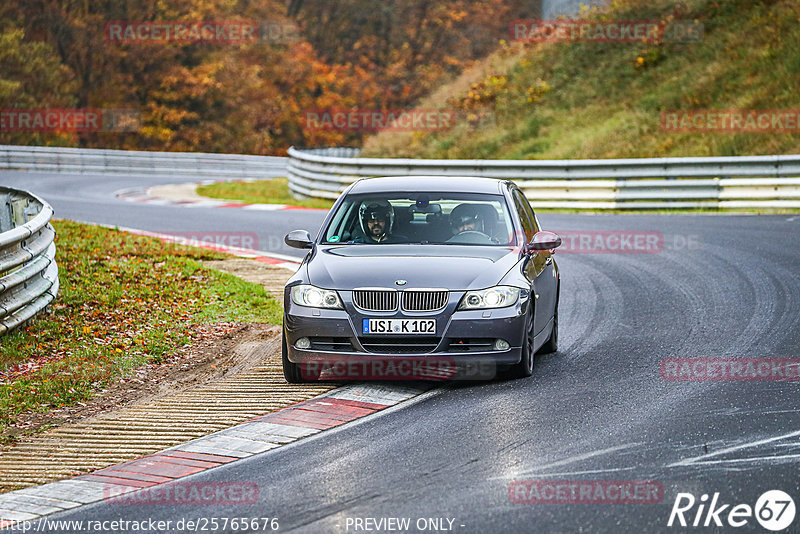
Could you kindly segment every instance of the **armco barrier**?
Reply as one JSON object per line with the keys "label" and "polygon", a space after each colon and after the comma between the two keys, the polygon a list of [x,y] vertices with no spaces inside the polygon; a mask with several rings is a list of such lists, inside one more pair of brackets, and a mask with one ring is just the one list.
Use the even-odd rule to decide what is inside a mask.
{"label": "armco barrier", "polygon": [[534,208],[607,209],[733,208],[752,209],[800,208],[800,155],[731,157],[582,160],[434,160],[359,158],[359,149],[333,148],[302,150],[291,147],[288,158],[228,154],[181,153],[0,145],[0,168],[69,173],[164,176],[189,176],[205,179],[263,178],[275,175],[276,171],[287,170],[290,188],[296,196],[334,199],[354,180],[367,176],[418,175],[482,176],[516,180],[526,192]]}
{"label": "armco barrier", "polygon": [[52,147],[34,147],[10,145],[0,145],[0,169],[12,169],[45,172],[106,175],[191,176],[200,179],[225,179],[264,178],[268,171],[285,168],[286,159],[281,157],[227,154],[138,151]]}
{"label": "armco barrier", "polygon": [[359,150],[338,148],[303,150],[290,148],[288,171],[289,187],[297,196],[334,199],[351,183],[360,177],[411,175],[475,176],[512,179],[518,182],[535,208],[608,209],[732,208],[761,209],[800,208],[800,155],[772,156],[587,160],[434,160],[359,158]]}
{"label": "armco barrier", "polygon": [[24,324],[47,307],[55,298],[59,290],[58,269],[55,259],[55,231],[49,223],[54,211],[46,202],[27,192],[0,187],[0,336]]}

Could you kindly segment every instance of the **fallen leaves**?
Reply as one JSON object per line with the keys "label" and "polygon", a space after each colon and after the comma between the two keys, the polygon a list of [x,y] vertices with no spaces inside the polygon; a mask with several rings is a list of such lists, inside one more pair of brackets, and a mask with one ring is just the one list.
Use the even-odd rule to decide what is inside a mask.
{"label": "fallen leaves", "polygon": [[249,301],[255,298],[263,305],[263,323],[275,306],[266,294],[258,295],[259,286],[233,286],[222,274],[206,270],[195,260],[226,257],[213,251],[165,244],[158,240],[108,229],[64,221],[56,222],[61,288],[59,297],[47,314],[23,330],[5,338],[0,353],[0,426],[12,425],[21,413],[53,410],[85,401],[108,384],[128,378],[145,381],[154,368],[181,360],[179,348],[232,331],[234,322],[217,325],[204,324],[212,319],[209,310],[223,309],[229,317],[235,317],[241,307],[236,305],[236,300]]}

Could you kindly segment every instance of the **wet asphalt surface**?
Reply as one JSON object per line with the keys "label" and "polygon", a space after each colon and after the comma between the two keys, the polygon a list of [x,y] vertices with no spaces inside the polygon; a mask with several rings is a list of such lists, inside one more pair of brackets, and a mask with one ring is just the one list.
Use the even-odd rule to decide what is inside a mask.
{"label": "wet asphalt surface", "polygon": [[[278,517],[281,532],[635,532],[768,532],[751,516],[740,529],[726,523],[733,504],[753,505],[766,490],[783,489],[800,506],[800,387],[797,380],[673,381],[661,375],[665,360],[680,358],[799,358],[800,341],[800,215],[603,215],[539,214],[545,230],[653,232],[661,234],[659,250],[641,254],[603,252],[555,254],[561,270],[560,351],[537,357],[531,379],[443,385],[404,405],[278,449],[183,479],[195,482],[255,482],[259,489],[258,503],[209,506],[122,506],[102,502],[49,517],[53,519],[172,520],[171,532],[186,532],[186,519]],[[146,179],[2,173],[0,183],[33,191],[54,205],[57,217],[157,231],[234,231],[258,233],[261,250],[299,255],[281,243],[283,234],[298,227],[316,232],[325,212],[158,207],[117,200],[114,191],[147,183]],[[573,483],[599,481],[645,481],[664,489],[656,501],[607,504],[534,502],[533,493],[508,491],[516,481]],[[678,493],[718,495],[718,503],[731,505],[718,516],[725,526],[695,527],[666,526]],[[365,518],[409,518],[408,530],[375,529]],[[800,532],[800,519],[795,519],[787,532]],[[692,522],[700,502],[684,514]],[[444,518],[438,530],[432,529],[434,518]],[[161,177],[149,185],[172,182]]]}

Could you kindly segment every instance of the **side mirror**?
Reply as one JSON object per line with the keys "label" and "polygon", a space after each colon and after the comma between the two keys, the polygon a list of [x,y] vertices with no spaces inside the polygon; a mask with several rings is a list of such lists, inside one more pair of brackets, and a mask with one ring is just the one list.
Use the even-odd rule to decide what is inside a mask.
{"label": "side mirror", "polygon": [[294,248],[305,249],[313,248],[313,241],[309,233],[305,230],[294,230],[285,236],[284,240],[287,245]]}
{"label": "side mirror", "polygon": [[555,233],[547,231],[538,231],[533,237],[528,247],[530,251],[551,250],[559,247],[562,243],[561,238]]}

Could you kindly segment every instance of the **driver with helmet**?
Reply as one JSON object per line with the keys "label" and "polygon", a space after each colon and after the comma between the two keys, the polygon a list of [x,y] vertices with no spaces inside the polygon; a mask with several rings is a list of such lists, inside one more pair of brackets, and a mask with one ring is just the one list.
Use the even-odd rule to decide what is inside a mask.
{"label": "driver with helmet", "polygon": [[392,206],[385,200],[369,201],[362,204],[359,210],[359,219],[363,235],[356,237],[353,242],[370,243],[396,243],[405,241],[402,236],[392,234],[392,227],[394,220],[394,212]]}

